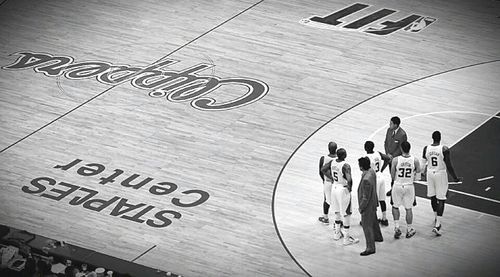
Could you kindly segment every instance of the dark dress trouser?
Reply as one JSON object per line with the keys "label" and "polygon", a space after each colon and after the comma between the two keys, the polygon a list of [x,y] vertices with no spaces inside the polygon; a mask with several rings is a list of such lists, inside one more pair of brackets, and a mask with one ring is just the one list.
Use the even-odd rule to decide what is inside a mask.
{"label": "dark dress trouser", "polygon": [[371,251],[375,251],[375,240],[382,240],[383,238],[379,224],[377,218],[376,210],[365,210],[361,215],[362,226],[365,236],[366,242],[366,246],[367,244],[366,250]]}

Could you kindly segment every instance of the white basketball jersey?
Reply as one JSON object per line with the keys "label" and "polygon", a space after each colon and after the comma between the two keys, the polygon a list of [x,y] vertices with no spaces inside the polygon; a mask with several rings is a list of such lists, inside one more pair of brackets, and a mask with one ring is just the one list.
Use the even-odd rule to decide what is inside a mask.
{"label": "white basketball jersey", "polygon": [[[327,155],[323,156],[323,165],[327,164],[331,161],[334,162],[332,161],[336,158],[333,158]],[[333,183],[333,180],[331,179],[326,175],[324,175],[325,179],[325,181],[332,183]]]}
{"label": "white basketball jersey", "polygon": [[331,171],[333,179],[334,179],[333,182],[334,185],[339,184],[337,185],[347,186],[347,181],[344,177],[343,174],[342,169],[345,163],[345,161],[338,162],[335,160],[333,160],[331,164]]}
{"label": "white basketball jersey", "polygon": [[394,184],[403,185],[413,184],[414,178],[416,172],[415,163],[415,158],[412,156],[407,157],[399,156],[397,158],[397,162],[395,176]]}
{"label": "white basketball jersey", "polygon": [[433,145],[428,145],[426,150],[427,168],[429,170],[437,171],[442,170],[446,170],[446,165],[444,161],[443,149],[443,145],[431,146]]}
{"label": "white basketball jersey", "polygon": [[381,156],[379,152],[373,152],[375,153],[367,154],[367,157],[370,159],[371,167],[376,173],[380,172],[380,170],[383,164],[383,161]]}

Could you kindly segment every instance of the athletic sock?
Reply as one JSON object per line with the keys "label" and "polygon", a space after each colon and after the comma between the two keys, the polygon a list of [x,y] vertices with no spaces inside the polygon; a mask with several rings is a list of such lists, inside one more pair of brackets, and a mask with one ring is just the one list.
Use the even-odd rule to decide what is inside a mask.
{"label": "athletic sock", "polygon": [[348,238],[349,236],[349,232],[350,226],[344,226],[342,230],[342,232],[344,236],[344,238]]}
{"label": "athletic sock", "polygon": [[342,221],[336,220],[335,221],[334,225],[334,229],[336,232],[340,231],[340,229]]}
{"label": "athletic sock", "polygon": [[436,218],[436,222],[435,227],[437,227],[441,225],[442,216],[437,216]]}
{"label": "athletic sock", "polygon": [[400,226],[399,225],[399,220],[394,220],[395,229],[396,228],[400,229],[399,228]]}

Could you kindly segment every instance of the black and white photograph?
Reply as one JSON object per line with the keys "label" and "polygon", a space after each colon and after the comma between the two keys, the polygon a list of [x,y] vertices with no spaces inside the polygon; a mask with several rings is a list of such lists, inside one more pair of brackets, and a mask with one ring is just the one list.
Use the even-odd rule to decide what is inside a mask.
{"label": "black and white photograph", "polygon": [[190,0],[106,0],[0,0],[0,277],[274,277],[391,276],[500,277],[500,16],[500,1],[369,0],[365,1],[333,0]]}

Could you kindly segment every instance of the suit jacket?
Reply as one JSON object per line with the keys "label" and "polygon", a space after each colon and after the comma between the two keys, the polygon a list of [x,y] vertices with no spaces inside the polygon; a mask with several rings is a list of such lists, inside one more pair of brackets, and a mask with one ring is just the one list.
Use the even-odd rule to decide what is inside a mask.
{"label": "suit jacket", "polygon": [[376,174],[374,170],[370,168],[362,173],[362,175],[358,189],[358,197],[359,209],[360,213],[370,210],[376,210],[378,205],[378,200],[376,190]]}
{"label": "suit jacket", "polygon": [[393,157],[400,156],[402,153],[400,146],[403,141],[407,141],[407,135],[405,131],[400,127],[396,130],[396,134],[393,134],[393,130],[392,130],[388,128],[387,131],[385,141],[384,143],[385,149],[386,154],[389,154],[393,156]]}

